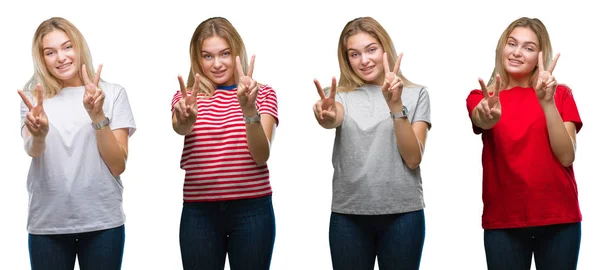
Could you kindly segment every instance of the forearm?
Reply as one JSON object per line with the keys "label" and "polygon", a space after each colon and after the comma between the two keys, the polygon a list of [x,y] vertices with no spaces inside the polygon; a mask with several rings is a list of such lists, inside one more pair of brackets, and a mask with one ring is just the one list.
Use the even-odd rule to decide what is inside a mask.
{"label": "forearm", "polygon": [[[265,165],[270,155],[270,142],[263,126],[263,120],[260,122],[253,122],[245,124],[246,126],[246,136],[247,140],[248,148],[252,157],[256,164],[261,165]],[[244,117],[249,117],[256,116],[259,112],[256,110],[248,112],[244,112]]]}
{"label": "forearm", "polygon": [[407,166],[411,169],[417,168],[420,164],[422,157],[422,152],[417,138],[411,125],[411,124],[407,118],[398,118],[393,120],[394,131],[396,139],[397,147],[402,158]]}
{"label": "forearm", "polygon": [[173,112],[172,117],[172,125],[173,129],[177,134],[185,136],[192,132],[194,124],[193,122],[187,123],[179,123],[179,121],[177,121],[177,116],[176,118],[175,112]]}
{"label": "forearm", "polygon": [[127,150],[126,146],[121,145],[117,139],[115,135],[108,125],[96,131],[96,139],[99,152],[101,157],[109,169],[113,176],[118,176],[124,172],[126,164],[127,154]]}
{"label": "forearm", "polygon": [[45,137],[36,137],[29,135],[28,135],[25,141],[25,149],[28,155],[32,157],[38,157],[44,153],[46,145],[45,142]]}
{"label": "forearm", "polygon": [[554,155],[561,163],[565,167],[569,166],[573,163],[575,156],[575,150],[573,142],[573,138],[571,138],[559,113],[554,102],[541,104],[546,118],[547,126],[551,148]]}

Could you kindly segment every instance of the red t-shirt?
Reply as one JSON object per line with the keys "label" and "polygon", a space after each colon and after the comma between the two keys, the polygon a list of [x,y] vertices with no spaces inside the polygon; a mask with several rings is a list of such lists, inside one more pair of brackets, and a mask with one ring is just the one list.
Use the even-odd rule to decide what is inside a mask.
{"label": "red t-shirt", "polygon": [[[192,132],[185,137],[180,166],[186,171],[183,194],[184,202],[219,201],[262,197],[272,193],[267,165],[257,165],[252,158],[248,146],[246,136],[246,127],[243,121],[243,115],[237,98],[236,89],[216,89],[212,97],[208,99],[201,99],[202,94],[198,94],[198,116]],[[276,93],[272,88],[266,85],[262,85],[257,95],[256,104],[259,113],[273,116],[278,124],[278,109]],[[171,109],[173,113],[174,106],[182,97],[181,92],[177,91],[173,97]],[[188,95],[192,94],[188,90]]]}
{"label": "red t-shirt", "polygon": [[[482,134],[483,148],[482,154],[483,176],[483,200],[484,206],[482,218],[483,229],[516,228],[578,222],[582,219],[578,201],[577,187],[572,166],[563,167],[552,151],[549,138],[545,116],[533,88],[514,87],[500,92],[500,101],[502,108],[501,118],[493,128],[486,131],[473,125],[473,129],[476,134]],[[563,85],[558,85],[555,94],[555,103],[563,122],[574,122],[577,132],[581,129],[582,123],[571,90]],[[466,101],[469,117],[483,97],[482,90],[472,90]]]}

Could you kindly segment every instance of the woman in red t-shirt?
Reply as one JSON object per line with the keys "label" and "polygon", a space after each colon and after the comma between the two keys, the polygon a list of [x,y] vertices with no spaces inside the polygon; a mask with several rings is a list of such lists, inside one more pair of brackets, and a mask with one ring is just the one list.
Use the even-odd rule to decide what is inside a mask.
{"label": "woman in red t-shirt", "polygon": [[583,126],[571,90],[566,85],[558,84],[553,74],[559,55],[553,56],[548,32],[540,20],[523,17],[512,22],[503,33],[496,48],[495,69],[487,86],[480,78],[481,90],[472,90],[467,99],[467,108],[472,121],[474,133],[482,135],[483,147],[482,157],[483,169],[483,197],[484,207],[482,221],[484,240],[488,269],[530,269],[533,253],[537,269],[576,269],[581,237],[581,219],[576,184],[572,164],[575,158],[576,134]]}

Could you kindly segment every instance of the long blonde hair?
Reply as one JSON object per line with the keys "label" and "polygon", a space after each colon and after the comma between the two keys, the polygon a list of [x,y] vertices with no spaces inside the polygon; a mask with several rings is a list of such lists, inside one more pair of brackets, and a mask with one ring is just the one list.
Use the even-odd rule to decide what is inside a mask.
{"label": "long blonde hair", "polygon": [[[374,19],[370,17],[359,17],[347,23],[340,35],[338,46],[338,60],[341,73],[338,86],[338,92],[345,92],[352,91],[366,83],[366,82],[357,75],[352,68],[349,60],[347,42],[350,37],[361,32],[368,34],[375,38],[382,46],[384,50],[387,54],[388,62],[390,65],[390,70],[393,70],[397,55],[393,42],[386,30]],[[397,75],[403,80],[405,86],[416,85],[403,76],[401,70],[399,70]]]}
{"label": "long blonde hair", "polygon": [[[243,71],[246,75],[248,68],[248,64],[246,50],[243,40],[235,28],[227,19],[220,17],[213,17],[202,22],[195,30],[190,42],[190,54],[191,66],[187,81],[187,87],[191,88],[195,81],[195,75],[196,73],[200,74],[200,92],[208,96],[211,96],[216,86],[213,82],[209,80],[202,70],[200,60],[201,62],[202,43],[208,38],[216,36],[223,38],[227,42],[230,47],[232,56],[234,57],[239,56]],[[238,82],[238,73],[234,71],[235,81]]]}
{"label": "long blonde hair", "polygon": [[95,73],[89,48],[82,34],[72,23],[65,19],[60,17],[53,17],[42,22],[38,27],[33,37],[32,46],[32,52],[34,68],[34,73],[29,81],[25,85],[24,90],[30,92],[35,97],[36,86],[39,82],[44,90],[44,98],[50,98],[58,94],[62,88],[62,82],[48,71],[43,53],[43,47],[42,40],[44,36],[56,30],[63,31],[70,39],[78,59],[79,66],[75,68],[79,70],[78,75],[83,80],[80,70],[82,64],[85,64],[89,78],[93,78]]}
{"label": "long blonde hair", "polygon": [[[552,47],[549,35],[545,26],[539,19],[535,18],[522,17],[512,22],[506,29],[505,29],[497,43],[495,59],[495,67],[488,82],[488,86],[490,86],[489,91],[495,90],[495,74],[499,74],[501,79],[502,84],[500,85],[501,89],[506,88],[509,82],[509,74],[505,69],[503,63],[504,59],[503,55],[503,51],[508,41],[508,38],[515,28],[522,27],[532,30],[538,39],[539,43],[538,45],[543,54],[543,58],[544,66],[547,67],[551,64],[553,56],[552,51]],[[529,83],[531,87],[537,79],[538,71],[539,71],[537,66],[535,66],[530,75]]]}

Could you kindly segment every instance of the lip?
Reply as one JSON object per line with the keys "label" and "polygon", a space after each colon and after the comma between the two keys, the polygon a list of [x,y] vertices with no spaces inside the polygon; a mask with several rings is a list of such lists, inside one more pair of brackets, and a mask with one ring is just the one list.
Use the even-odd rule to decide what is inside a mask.
{"label": "lip", "polygon": [[216,77],[221,77],[225,74],[226,70],[221,70],[223,71],[213,71],[212,74]]}
{"label": "lip", "polygon": [[509,58],[508,60],[509,64],[514,65],[520,65],[524,63],[525,62],[515,59],[511,59]]}
{"label": "lip", "polygon": [[66,63],[58,66],[56,67],[58,70],[62,71],[66,70],[70,68],[72,64],[72,62],[68,63]]}
{"label": "lip", "polygon": [[375,66],[376,65],[371,65],[373,66],[370,66],[363,68],[360,69],[363,73],[368,74],[372,72],[374,70]]}

